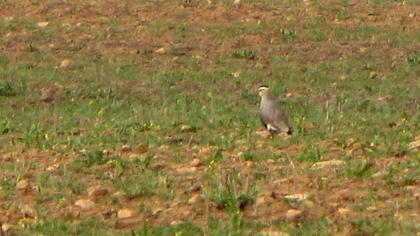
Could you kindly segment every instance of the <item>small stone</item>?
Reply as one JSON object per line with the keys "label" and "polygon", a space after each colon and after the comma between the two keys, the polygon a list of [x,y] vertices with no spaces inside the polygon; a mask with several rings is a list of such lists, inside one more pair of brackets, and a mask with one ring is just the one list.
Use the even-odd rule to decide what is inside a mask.
{"label": "small stone", "polygon": [[176,220],[173,221],[169,224],[172,226],[178,225],[182,223],[182,221]]}
{"label": "small stone", "polygon": [[194,194],[188,201],[189,204],[195,204],[201,202],[203,199],[201,195],[199,194]]}
{"label": "small stone", "polygon": [[87,150],[83,148],[84,149],[79,150],[79,153],[83,155],[86,155],[87,154]]}
{"label": "small stone", "polygon": [[240,5],[241,1],[242,0],[234,0],[233,3],[233,5],[238,6]]}
{"label": "small stone", "polygon": [[350,210],[347,208],[339,208],[338,211],[338,213],[342,215],[346,215],[349,214]]}
{"label": "small stone", "polygon": [[240,72],[239,71],[237,72],[232,73],[233,77],[235,78],[239,78],[240,76]]}
{"label": "small stone", "polygon": [[340,160],[331,160],[329,161],[321,161],[313,164],[311,168],[312,169],[316,169],[333,168],[339,168],[345,165],[345,162]]}
{"label": "small stone", "polygon": [[154,53],[163,54],[166,52],[166,49],[162,47],[163,48],[160,48],[154,51],[156,52]]}
{"label": "small stone", "polygon": [[121,149],[122,152],[127,152],[131,151],[131,146],[127,144],[126,144],[122,146]]}
{"label": "small stone", "polygon": [[43,28],[44,28],[49,25],[49,22],[45,21],[41,22],[38,22],[37,25],[38,27]]}
{"label": "small stone", "polygon": [[14,228],[14,226],[8,223],[3,223],[1,226],[1,230],[0,235],[4,235],[1,233],[5,233],[6,235],[10,235],[8,234],[11,230],[12,232]]}
{"label": "small stone", "polygon": [[57,170],[59,166],[59,164],[57,163],[55,164],[54,164],[50,166],[47,167],[46,170],[51,172]]}
{"label": "small stone", "polygon": [[93,186],[95,187],[90,187],[88,190],[88,195],[91,197],[95,197],[104,196],[108,194],[109,193],[108,189],[105,188],[101,186]]}
{"label": "small stone", "polygon": [[370,206],[366,208],[366,210],[371,211],[375,211],[378,209],[374,206]]}
{"label": "small stone", "polygon": [[95,204],[95,203],[88,199],[80,199],[76,201],[74,205],[79,207],[84,210],[88,209],[94,206]]}
{"label": "small stone", "polygon": [[124,192],[120,191],[118,191],[114,193],[111,195],[114,197],[124,197],[125,196]]}
{"label": "small stone", "polygon": [[117,217],[120,219],[124,219],[129,218],[134,216],[134,211],[132,209],[126,208],[125,208],[118,210],[117,215]]}
{"label": "small stone", "polygon": [[284,199],[290,202],[301,202],[307,199],[308,198],[308,194],[304,193],[306,194],[296,194],[288,195],[284,196]]}
{"label": "small stone", "polygon": [[386,171],[381,171],[374,173],[372,176],[372,178],[381,178],[385,176],[388,172]]}
{"label": "small stone", "polygon": [[184,124],[180,126],[181,131],[184,132],[188,132],[193,131],[193,128],[191,126]]}
{"label": "small stone", "polygon": [[63,59],[65,60],[61,61],[61,64],[60,62],[59,68],[64,69],[71,67],[74,63],[73,62],[71,59]]}
{"label": "small stone", "polygon": [[409,145],[409,149],[416,149],[420,148],[420,136],[417,136],[415,141],[410,142]]}
{"label": "small stone", "polygon": [[254,166],[254,162],[250,161],[245,161],[245,166],[249,168],[255,167]]}
{"label": "small stone", "polygon": [[378,73],[374,71],[373,71],[369,73],[369,79],[376,79],[378,77]]}
{"label": "small stone", "polygon": [[302,216],[303,215],[303,211],[294,209],[291,209],[286,212],[286,220],[292,221],[296,220]]}
{"label": "small stone", "polygon": [[161,213],[162,211],[163,213],[163,209],[161,208],[157,208],[152,211],[152,215],[156,215]]}
{"label": "small stone", "polygon": [[194,167],[196,167],[200,165],[201,164],[199,159],[198,158],[194,158],[191,162],[190,165]]}
{"label": "small stone", "polygon": [[16,185],[16,189],[20,190],[24,190],[28,188],[29,186],[29,180],[27,179],[23,179],[25,180],[20,180]]}

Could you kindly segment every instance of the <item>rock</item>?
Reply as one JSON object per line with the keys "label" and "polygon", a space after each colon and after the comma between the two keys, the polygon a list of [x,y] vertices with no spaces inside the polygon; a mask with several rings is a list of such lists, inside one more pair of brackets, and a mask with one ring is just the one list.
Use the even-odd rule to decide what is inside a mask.
{"label": "rock", "polygon": [[240,5],[241,1],[242,0],[234,0],[233,3],[233,5],[238,6]]}
{"label": "rock", "polygon": [[61,64],[60,62],[59,68],[64,69],[70,68],[74,63],[71,59],[64,59],[62,62],[61,60]]}
{"label": "rock", "polygon": [[126,144],[122,146],[121,149],[122,152],[127,152],[131,151],[131,146],[127,144]]}
{"label": "rock", "polygon": [[123,219],[130,218],[134,216],[134,210],[127,208],[123,208],[119,210],[118,209],[117,215],[118,219]]}
{"label": "rock", "polygon": [[299,218],[303,215],[303,211],[294,209],[291,209],[286,212],[286,220],[293,221],[297,220]]}
{"label": "rock", "polygon": [[162,211],[163,213],[163,208],[157,208],[152,211],[152,215],[156,215],[161,213]]}
{"label": "rock", "polygon": [[160,48],[156,50],[155,49],[155,53],[160,54],[164,54],[166,51],[166,49],[162,47],[163,48]]}
{"label": "rock", "polygon": [[254,162],[250,161],[245,161],[245,166],[249,168],[255,167],[253,166],[255,165]]}
{"label": "rock", "polygon": [[113,197],[121,198],[119,197],[124,197],[125,195],[126,194],[122,191],[118,191],[112,194]]}
{"label": "rock", "polygon": [[174,220],[169,224],[172,226],[178,225],[182,223],[183,222],[178,220]]}
{"label": "rock", "polygon": [[41,22],[37,22],[37,26],[41,28],[44,28],[49,25],[49,22],[45,21]]}
{"label": "rock", "polygon": [[182,132],[191,132],[195,130],[194,128],[188,125],[184,124],[180,126],[180,128]]}
{"label": "rock", "polygon": [[293,202],[302,202],[308,198],[308,194],[304,193],[306,194],[296,194],[288,195],[284,196],[284,198],[286,201]]}
{"label": "rock", "polygon": [[21,205],[20,208],[20,210],[23,216],[27,218],[34,218],[35,214],[34,215],[34,210],[31,206],[27,205]]}
{"label": "rock", "polygon": [[194,158],[191,162],[190,165],[194,167],[200,166],[201,164],[199,159],[198,158]]}
{"label": "rock", "polygon": [[23,179],[25,180],[20,180],[16,185],[16,189],[21,190],[26,190],[29,186],[29,180],[27,179]]}
{"label": "rock", "polygon": [[196,204],[202,201],[203,199],[201,195],[202,194],[194,194],[188,201],[189,204]]}
{"label": "rock", "polygon": [[385,176],[385,175],[389,173],[386,171],[380,171],[375,173],[370,177],[375,178],[381,178]]}
{"label": "rock", "polygon": [[348,215],[350,212],[351,211],[347,208],[339,208],[338,211],[339,214],[344,215]]}
{"label": "rock", "polygon": [[14,235],[10,233],[12,232],[10,231],[14,231],[14,226],[8,223],[3,223],[1,226],[0,236],[1,234],[2,236],[4,232],[5,235]]}
{"label": "rock", "polygon": [[329,161],[321,161],[313,164],[311,168],[312,169],[316,169],[333,168],[339,168],[345,165],[345,161],[339,160],[331,160]]}
{"label": "rock", "polygon": [[365,209],[368,211],[373,211],[373,212],[377,211],[377,208],[374,206],[370,206]]}
{"label": "rock", "polygon": [[109,193],[108,189],[101,186],[93,186],[95,187],[91,187],[88,189],[88,193],[89,197],[98,197],[107,195]]}
{"label": "rock", "polygon": [[374,71],[373,71],[369,73],[369,79],[376,79],[378,77],[378,73]]}
{"label": "rock", "polygon": [[94,202],[88,199],[80,199],[76,201],[74,205],[79,207],[83,210],[89,209],[90,208],[94,206],[95,204]]}
{"label": "rock", "polygon": [[50,166],[47,167],[46,170],[52,172],[58,169],[59,165],[57,162],[56,164],[54,164]]}
{"label": "rock", "polygon": [[416,137],[416,140],[409,143],[409,149],[416,149],[420,148],[420,136]]}

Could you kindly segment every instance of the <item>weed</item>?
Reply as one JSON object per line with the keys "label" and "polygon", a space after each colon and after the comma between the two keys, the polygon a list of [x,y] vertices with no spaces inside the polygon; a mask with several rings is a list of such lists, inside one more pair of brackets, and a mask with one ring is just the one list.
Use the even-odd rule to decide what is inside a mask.
{"label": "weed", "polygon": [[139,173],[135,173],[129,174],[125,173],[124,175],[119,176],[113,181],[116,186],[124,192],[127,197],[132,198],[143,196],[157,195],[158,196],[164,198],[170,197],[173,193],[171,181],[167,177],[160,173],[156,173],[149,170],[144,170]]}
{"label": "weed", "polygon": [[364,161],[357,161],[353,162],[349,162],[346,168],[346,173],[347,177],[352,178],[356,178],[367,177],[371,175],[372,169],[372,164]]}
{"label": "weed", "polygon": [[17,94],[17,89],[13,86],[11,82],[6,80],[0,80],[0,96],[7,96],[5,97],[16,96]]}
{"label": "weed", "polygon": [[[249,204],[251,204],[255,201],[255,197],[256,191],[248,185],[249,186],[244,186],[240,177],[239,176],[237,171],[233,170],[225,174],[224,180],[217,184],[217,186],[215,190],[208,191],[206,194],[208,198],[212,201],[216,202],[217,206],[222,209],[227,209],[230,213],[234,213],[242,209]],[[243,188],[247,187],[247,189]]]}
{"label": "weed", "polygon": [[245,59],[252,60],[256,59],[256,52],[251,50],[245,49],[239,49],[241,50],[237,50],[232,53],[232,56],[236,58],[240,58]]}
{"label": "weed", "polygon": [[302,153],[298,158],[299,161],[304,161],[312,163],[318,162],[318,161],[322,160],[323,156],[321,150],[314,145],[312,144],[308,144],[304,149]]}
{"label": "weed", "polygon": [[414,64],[412,65],[420,64],[420,52],[413,52],[409,54],[408,55],[406,59],[409,63]]}

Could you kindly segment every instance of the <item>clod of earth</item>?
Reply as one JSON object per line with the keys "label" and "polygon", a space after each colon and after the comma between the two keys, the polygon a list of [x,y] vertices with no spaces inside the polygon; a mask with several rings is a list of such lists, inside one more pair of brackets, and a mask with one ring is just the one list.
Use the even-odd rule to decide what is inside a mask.
{"label": "clod of earth", "polygon": [[133,217],[135,214],[134,210],[128,208],[124,208],[119,210],[118,209],[117,216],[119,219],[124,219]]}
{"label": "clod of earth", "polygon": [[322,161],[314,163],[311,168],[314,169],[334,168],[339,168],[344,166],[345,165],[345,161],[339,160],[330,160],[328,161]]}
{"label": "clod of earth", "polygon": [[73,60],[69,59],[65,59],[61,61],[59,67],[59,68],[64,69],[70,68],[74,64]]}
{"label": "clod of earth", "polygon": [[74,205],[79,207],[83,210],[85,210],[89,209],[95,205],[96,204],[92,201],[88,199],[81,199],[77,200],[74,204]]}
{"label": "clod of earth", "polygon": [[308,198],[309,194],[303,193],[305,194],[297,194],[287,195],[283,197],[286,201],[293,202],[302,202]]}
{"label": "clod of earth", "polygon": [[23,179],[25,180],[20,180],[16,185],[16,189],[20,190],[24,190],[28,188],[29,186],[29,180],[27,179]]}

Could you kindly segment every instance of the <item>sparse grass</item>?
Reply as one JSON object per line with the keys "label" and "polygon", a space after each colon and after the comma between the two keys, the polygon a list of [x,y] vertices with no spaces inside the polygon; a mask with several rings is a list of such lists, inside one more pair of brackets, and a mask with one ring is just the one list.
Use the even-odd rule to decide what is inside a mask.
{"label": "sparse grass", "polygon": [[[232,6],[232,0],[209,4],[200,0],[197,6],[184,6],[183,1],[172,2],[132,0],[120,2],[66,3],[57,5],[55,1],[35,2],[23,1],[10,3],[1,10],[0,29],[2,50],[0,59],[0,215],[17,228],[18,234],[71,235],[125,234],[131,235],[254,235],[268,227],[294,235],[328,235],[350,230],[352,234],[414,235],[419,225],[386,214],[385,209],[390,207],[405,219],[412,219],[411,214],[417,210],[415,204],[392,205],[394,201],[414,201],[414,195],[405,188],[419,185],[419,151],[409,146],[420,134],[419,78],[420,74],[418,44],[419,32],[413,25],[414,18],[409,15],[419,7],[416,1],[399,2],[386,0],[372,1],[362,8],[349,1],[304,2],[290,1],[241,1],[241,7]],[[264,139],[254,132],[262,128],[257,116],[258,98],[255,90],[259,84],[268,84],[289,117],[295,132],[290,139]],[[311,192],[317,204],[303,222],[285,222],[282,218],[266,221],[265,216],[286,211],[281,195]],[[370,190],[367,198],[354,200],[357,220],[331,214],[330,204],[345,208],[353,206],[344,198],[323,199],[318,197],[339,193],[348,186],[362,194]],[[319,175],[305,170],[314,162],[339,158],[347,162],[341,174]],[[73,205],[77,199],[88,198],[88,188],[96,185],[109,187],[111,192],[94,200],[95,209],[87,213]],[[124,226],[112,211],[123,207],[141,211],[137,217],[147,222]],[[179,217],[192,194],[203,195],[204,201],[193,205],[188,216]],[[22,217],[20,203],[36,206],[36,218]],[[58,97],[49,102],[40,99],[47,89],[57,89]],[[271,195],[272,205],[255,204],[259,193]],[[30,181],[29,190],[17,190],[16,185],[22,178]],[[67,69],[58,67],[63,59],[71,59],[75,63]],[[176,213],[151,214],[156,207]],[[376,213],[365,210],[369,203],[379,207]],[[385,193],[377,193],[371,186],[383,186]],[[394,13],[385,20],[381,10]],[[46,9],[55,9],[44,16],[38,15]],[[187,125],[192,128],[181,133],[181,125]],[[124,144],[132,148],[127,152],[120,150]],[[40,27],[37,22],[48,21],[47,27]],[[29,8],[24,17],[18,14],[24,8]],[[378,171],[385,171],[383,176],[373,177]],[[189,164],[193,158],[199,160],[199,164]],[[158,48],[164,48],[166,52],[156,53]],[[210,147],[210,153],[200,151]]]}

